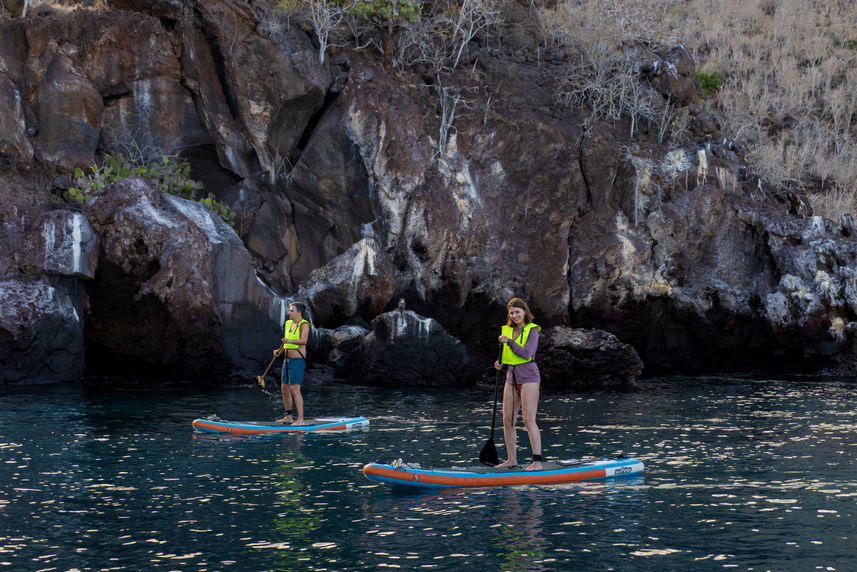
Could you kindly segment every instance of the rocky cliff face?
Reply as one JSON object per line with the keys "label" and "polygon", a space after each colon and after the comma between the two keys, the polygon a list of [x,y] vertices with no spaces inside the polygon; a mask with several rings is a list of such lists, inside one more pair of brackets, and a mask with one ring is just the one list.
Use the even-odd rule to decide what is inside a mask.
{"label": "rocky cliff face", "polygon": [[[502,42],[471,45],[467,69],[438,80],[420,70],[386,71],[372,52],[343,49],[320,64],[311,36],[294,22],[274,27],[266,6],[229,0],[112,4],[110,10],[32,9],[26,18],[0,20],[0,184],[3,195],[2,300],[0,347],[6,381],[40,378],[71,379],[130,359],[141,369],[209,379],[256,375],[275,344],[288,298],[307,299],[316,325],[332,329],[355,317],[368,322],[404,297],[409,309],[432,318],[489,366],[507,298],[521,295],[530,302],[541,325],[604,329],[634,347],[648,368],[678,370],[799,367],[852,371],[856,319],[854,223],[808,216],[794,196],[781,195],[744,170],[741,154],[699,105],[692,59],[685,50],[636,50],[642,88],[685,105],[694,122],[682,147],[666,147],[658,125],[585,120],[588,111],[555,105],[556,74],[566,63],[562,54],[545,52],[530,12],[518,2],[507,3]],[[136,152],[156,158],[164,152],[182,153],[209,191],[239,214],[235,233],[198,205],[167,196],[132,178],[106,187],[80,212],[51,206],[69,185],[68,172],[95,163],[102,153]],[[618,377],[631,379],[640,367],[629,357]],[[61,330],[71,343],[53,338]]]}

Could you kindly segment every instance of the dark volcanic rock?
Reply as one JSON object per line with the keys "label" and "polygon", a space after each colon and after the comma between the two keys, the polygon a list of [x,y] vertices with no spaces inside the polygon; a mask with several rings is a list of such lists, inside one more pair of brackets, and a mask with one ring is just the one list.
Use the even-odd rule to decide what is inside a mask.
{"label": "dark volcanic rock", "polygon": [[83,289],[75,279],[44,278],[40,279],[23,278],[0,280],[0,361],[2,368],[0,383],[38,383],[78,380],[84,371],[83,326],[81,311],[83,304]]}
{"label": "dark volcanic rock", "polygon": [[12,255],[0,255],[0,350],[0,383],[30,383],[77,380],[83,374],[85,363],[83,321],[86,299],[81,279],[92,278],[97,261],[98,241],[92,227],[81,213],[63,209],[43,212],[30,222],[30,215],[23,213],[8,219],[0,218],[0,237],[2,244],[11,249]]}
{"label": "dark volcanic rock", "polygon": [[93,279],[98,258],[98,238],[91,224],[81,213],[67,210],[51,210],[39,216],[32,224],[21,243],[16,250],[16,264],[22,272],[33,275],[44,274]]}
{"label": "dark volcanic rock", "polygon": [[410,310],[395,310],[380,315],[372,321],[373,331],[363,336],[360,347],[350,351],[345,360],[345,374],[351,382],[395,387],[406,386],[452,386],[473,383],[474,379],[470,378],[467,366],[469,359],[465,347],[457,340],[447,334],[435,320],[421,317]]}
{"label": "dark volcanic rock", "polygon": [[699,81],[696,75],[695,64],[689,51],[683,46],[679,45],[658,51],[654,66],[656,73],[651,79],[651,83],[656,90],[679,106],[687,106],[699,101]]}
{"label": "dark volcanic rock", "polygon": [[63,54],[57,54],[50,59],[43,81],[39,84],[35,103],[39,114],[39,130],[35,142],[36,152],[42,161],[68,171],[79,165],[84,165],[92,161],[99,138],[103,107],[102,99],[95,85],[75,67],[70,58]]}
{"label": "dark volcanic rock", "polygon": [[203,205],[166,194],[149,186],[142,179],[130,178],[107,186],[95,194],[84,210],[101,236],[102,256],[95,278],[87,287],[92,304],[87,320],[87,343],[99,351],[98,359],[128,361],[141,367],[184,377],[221,380],[231,376],[252,379],[267,361],[258,348],[268,347],[281,336],[287,302],[262,285],[255,277],[248,253],[233,230]]}
{"label": "dark volcanic rock", "polygon": [[613,335],[605,331],[578,329],[558,326],[543,331],[537,355],[537,362],[545,385],[552,387],[575,389],[596,387],[631,388],[645,366],[632,346],[622,343]]}
{"label": "dark volcanic rock", "polygon": [[322,324],[337,324],[352,316],[359,315],[371,318],[384,310],[394,295],[396,285],[393,267],[385,251],[380,248],[375,238],[370,235],[356,243],[349,249],[320,268],[316,269],[302,287],[300,294],[311,306],[315,320]]}

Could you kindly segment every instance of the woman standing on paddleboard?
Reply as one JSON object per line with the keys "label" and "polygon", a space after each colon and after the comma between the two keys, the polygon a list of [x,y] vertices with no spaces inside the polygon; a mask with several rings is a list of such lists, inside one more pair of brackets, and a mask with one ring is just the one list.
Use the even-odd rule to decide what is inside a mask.
{"label": "woman standing on paddleboard", "polygon": [[[294,302],[289,305],[289,317],[284,326],[284,334],[281,347],[274,351],[274,355],[281,355],[285,350],[285,358],[281,372],[281,389],[285,412],[284,416],[276,422],[290,422],[294,425],[303,425],[305,421],[301,387],[306,367],[306,348],[309,336],[310,323],[302,317],[307,307],[302,302]],[[293,405],[297,419],[292,422]]]}
{"label": "woman standing on paddleboard", "polygon": [[534,359],[538,346],[540,326],[533,323],[533,316],[525,301],[517,297],[512,299],[507,303],[508,324],[502,327],[499,341],[502,345],[501,361],[495,361],[494,367],[499,371],[504,365],[508,366],[503,396],[503,417],[504,437],[507,453],[507,460],[496,466],[500,468],[517,466],[516,427],[518,411],[522,407],[523,422],[528,432],[534,460],[525,470],[542,470],[542,451],[540,431],[536,423],[536,417],[540,386],[540,374]]}

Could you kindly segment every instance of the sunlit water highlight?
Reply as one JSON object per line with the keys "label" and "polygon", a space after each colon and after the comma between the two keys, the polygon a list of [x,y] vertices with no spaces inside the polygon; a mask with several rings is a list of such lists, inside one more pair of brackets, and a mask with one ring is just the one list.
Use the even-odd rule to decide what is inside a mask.
{"label": "sunlit water highlight", "polygon": [[[190,421],[212,414],[228,419],[274,419],[278,403],[251,387],[202,392],[187,384],[155,388],[115,379],[109,386],[0,388],[0,570],[363,570],[383,568],[410,570],[601,570],[857,570],[857,419],[854,384],[806,379],[673,378],[645,381],[636,393],[557,394],[544,387],[539,418],[549,459],[625,453],[646,462],[643,477],[566,485],[407,493],[365,480],[360,470],[365,463],[400,458],[429,467],[473,464],[488,436],[493,402],[493,387],[458,390],[395,390],[338,385],[305,387],[307,411],[319,415],[366,415],[371,428],[342,434],[240,437],[194,434]],[[494,434],[502,457],[502,430]]]}

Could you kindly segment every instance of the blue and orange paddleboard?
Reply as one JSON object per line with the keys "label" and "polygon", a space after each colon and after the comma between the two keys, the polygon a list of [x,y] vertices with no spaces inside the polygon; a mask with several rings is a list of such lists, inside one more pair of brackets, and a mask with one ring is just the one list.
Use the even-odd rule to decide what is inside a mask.
{"label": "blue and orange paddleboard", "polygon": [[308,419],[303,425],[293,425],[289,423],[282,423],[267,421],[229,421],[217,419],[195,419],[192,424],[194,429],[201,432],[245,435],[299,432],[332,431],[343,431],[369,427],[369,420],[364,417],[331,417],[325,418]]}
{"label": "blue and orange paddleboard", "polygon": [[641,461],[631,458],[593,459],[595,458],[543,462],[544,469],[536,471],[526,471],[521,467],[499,469],[494,467],[487,466],[435,469],[423,469],[417,464],[404,463],[400,461],[390,464],[371,463],[363,466],[363,474],[370,480],[397,485],[426,488],[486,487],[537,484],[554,484],[639,475],[645,467]]}

